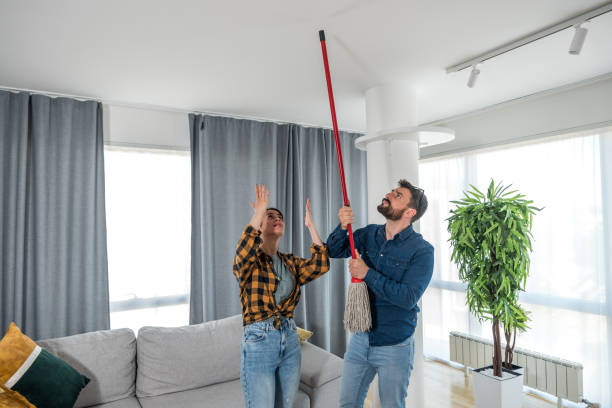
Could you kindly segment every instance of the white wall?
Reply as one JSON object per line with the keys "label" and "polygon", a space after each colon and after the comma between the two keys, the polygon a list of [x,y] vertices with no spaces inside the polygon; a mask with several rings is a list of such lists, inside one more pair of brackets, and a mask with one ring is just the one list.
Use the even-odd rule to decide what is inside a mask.
{"label": "white wall", "polygon": [[104,104],[104,133],[105,141],[117,145],[170,148],[180,150],[189,150],[190,143],[189,134],[188,115],[184,112],[177,112],[120,106]]}
{"label": "white wall", "polygon": [[456,138],[452,142],[430,147],[426,147],[421,150],[421,158],[423,158],[490,145],[500,144],[510,141],[516,141],[603,126],[612,125],[612,75],[607,75],[581,84],[536,94],[501,104],[468,114],[432,123],[456,130]]}
{"label": "white wall", "polygon": [[[479,147],[579,130],[612,124],[612,74],[582,84],[540,93],[446,120],[430,123],[453,128],[457,137],[451,142],[421,149],[422,158]],[[163,110],[129,107],[105,104],[104,109],[105,131],[105,140],[113,144],[171,148],[182,150],[189,150],[189,131],[187,113]]]}

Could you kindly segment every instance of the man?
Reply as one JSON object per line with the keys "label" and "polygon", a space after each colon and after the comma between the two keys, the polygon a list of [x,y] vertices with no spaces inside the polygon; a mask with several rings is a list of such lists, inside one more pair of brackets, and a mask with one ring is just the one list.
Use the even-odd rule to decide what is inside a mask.
{"label": "man", "polygon": [[238,243],[234,260],[233,272],[239,282],[244,331],[241,347],[241,379],[246,408],[291,408],[299,385],[301,361],[301,349],[293,316],[300,297],[300,287],[329,271],[329,258],[327,248],[321,241],[312,217],[310,199],[306,203],[305,225],[312,238],[311,258],[307,259],[279,252],[279,242],[284,232],[283,214],[277,209],[268,207],[269,193],[262,184],[255,187],[256,199],[252,205],[254,213],[250,222],[246,227]]}
{"label": "man", "polygon": [[[372,318],[372,330],[353,334],[345,355],[340,400],[340,407],[362,407],[370,384],[377,373],[379,378],[379,393],[383,408],[404,407],[408,385],[414,359],[414,333],[417,323],[418,303],[431,279],[433,270],[433,247],[413,230],[413,225],[427,210],[427,199],[423,190],[414,186],[405,180],[399,180],[399,186],[386,195],[377,209],[388,221],[383,225],[369,225],[354,232],[354,241],[359,257],[349,262],[350,273],[353,277],[364,280],[368,288]],[[350,256],[350,249],[347,227],[354,220],[352,208],[343,206],[338,213],[340,224],[330,235],[327,242],[331,258],[344,258]]]}

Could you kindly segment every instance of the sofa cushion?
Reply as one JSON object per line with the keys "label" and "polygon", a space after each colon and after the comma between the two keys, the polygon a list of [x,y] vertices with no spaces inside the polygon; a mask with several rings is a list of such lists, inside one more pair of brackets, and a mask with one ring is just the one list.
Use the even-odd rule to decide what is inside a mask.
{"label": "sofa cushion", "polygon": [[76,408],[111,402],[135,395],[135,382],[136,368],[135,364],[136,348],[136,340],[133,331],[129,329],[117,329],[80,334],[67,337],[38,341],[38,344],[61,358],[76,369],[91,379],[91,383],[82,391],[75,405]]}
{"label": "sofa cushion", "polygon": [[88,408],[142,408],[138,401],[137,397],[129,397],[127,398],[116,401],[111,402],[93,406]]}
{"label": "sofa cushion", "polygon": [[[142,408],[165,408],[170,407],[193,408],[217,407],[228,408],[243,408],[245,405],[243,397],[240,379],[200,388],[152,397],[139,398]],[[293,408],[310,408],[310,399],[303,391],[299,390],[296,395]]]}
{"label": "sofa cushion", "polygon": [[301,382],[312,388],[318,387],[341,376],[342,374],[343,360],[340,358],[312,344],[305,342],[302,346],[302,348]]}
{"label": "sofa cushion", "polygon": [[193,389],[240,378],[240,345],[243,331],[241,315],[237,315],[228,318],[196,325],[175,328],[153,327],[144,327],[139,330],[137,341],[137,358],[138,370],[136,384],[136,393],[138,397],[154,396]]}

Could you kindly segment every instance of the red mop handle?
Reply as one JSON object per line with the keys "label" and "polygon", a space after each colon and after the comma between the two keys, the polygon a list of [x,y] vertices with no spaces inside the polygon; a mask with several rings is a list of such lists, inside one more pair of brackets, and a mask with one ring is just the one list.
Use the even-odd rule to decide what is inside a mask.
{"label": "red mop handle", "polygon": [[[343,162],[342,154],[338,130],[337,120],[330,73],[326,47],[325,36],[324,31],[320,29],[319,34],[323,57],[326,79],[330,106],[337,156],[343,195],[344,203],[345,206],[350,206],[346,187]],[[349,239],[352,259],[356,259],[356,254],[351,224],[348,224]],[[352,278],[352,282],[360,282],[363,280]]]}

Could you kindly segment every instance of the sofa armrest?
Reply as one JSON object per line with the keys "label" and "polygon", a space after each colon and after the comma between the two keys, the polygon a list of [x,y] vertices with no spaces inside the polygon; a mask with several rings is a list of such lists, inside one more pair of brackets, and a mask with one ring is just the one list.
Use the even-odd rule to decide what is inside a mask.
{"label": "sofa armrest", "polygon": [[343,360],[333,354],[307,342],[302,345],[301,381],[311,388],[316,388],[324,384],[337,378],[341,377],[342,373]]}
{"label": "sofa armrest", "polygon": [[337,407],[339,399],[342,371],[343,363],[342,359],[318,347],[306,342],[302,346],[301,380],[300,389],[309,395],[311,402],[311,408]]}

